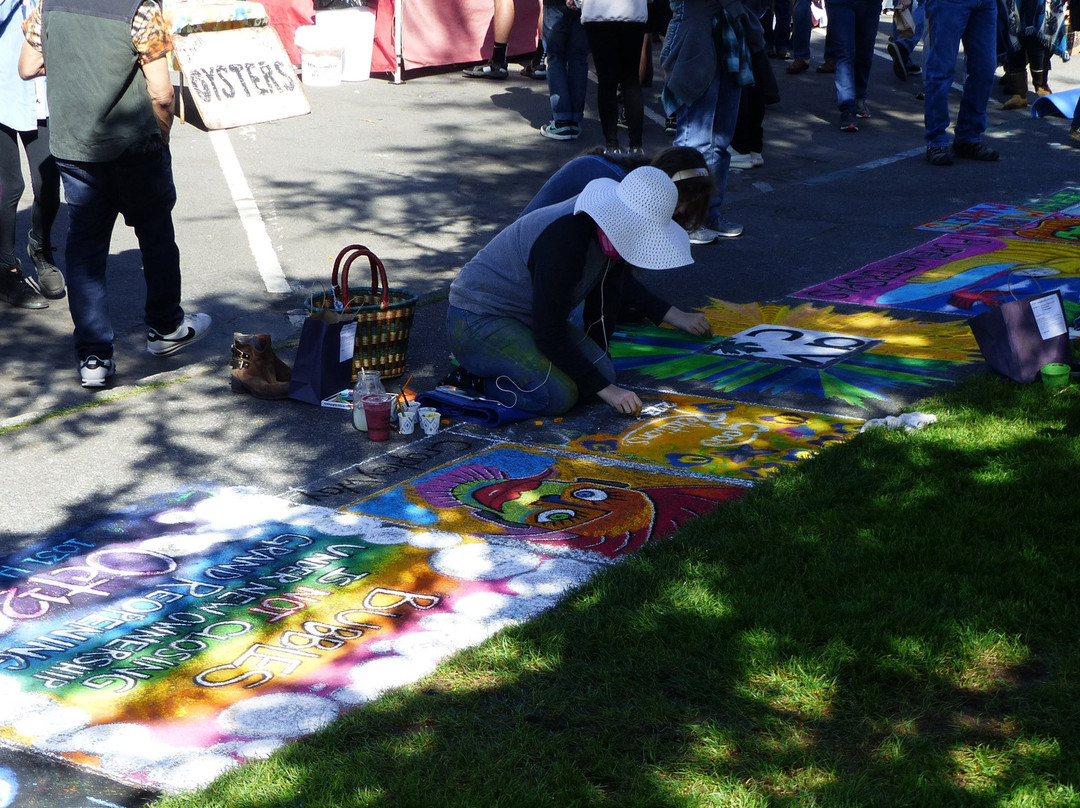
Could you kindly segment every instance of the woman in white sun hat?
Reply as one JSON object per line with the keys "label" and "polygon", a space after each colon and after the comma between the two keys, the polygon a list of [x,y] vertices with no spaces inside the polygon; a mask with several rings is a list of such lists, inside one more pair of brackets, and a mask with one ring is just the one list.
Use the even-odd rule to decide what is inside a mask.
{"label": "woman in white sun hat", "polygon": [[[554,416],[570,409],[578,400],[597,396],[621,413],[638,413],[642,404],[635,392],[615,386],[614,368],[606,347],[621,302],[631,305],[655,323],[666,323],[690,333],[707,336],[712,330],[703,315],[683,311],[659,299],[633,277],[632,268],[663,270],[692,264],[688,233],[671,219],[679,197],[673,180],[659,168],[645,166],[632,171],[620,182],[604,178],[591,181],[577,197],[525,214],[506,228],[464,266],[450,287],[448,321],[449,345],[461,367],[444,380],[525,411]],[[571,310],[584,301],[584,330],[570,321]]]}

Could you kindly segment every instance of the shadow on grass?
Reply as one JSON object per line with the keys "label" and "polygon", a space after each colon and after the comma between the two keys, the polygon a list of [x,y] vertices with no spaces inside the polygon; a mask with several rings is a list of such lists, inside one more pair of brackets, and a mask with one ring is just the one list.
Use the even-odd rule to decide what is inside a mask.
{"label": "shadow on grass", "polygon": [[1080,396],[1075,389],[1054,397],[982,376],[922,408],[940,414],[940,425],[914,434],[877,431],[830,450],[753,491],[740,505],[722,508],[599,577],[551,612],[455,658],[418,686],[392,693],[341,718],[328,729],[224,778],[205,792],[162,804],[273,808],[286,806],[787,805],[1076,805],[1080,788],[1080,740],[1075,721],[1078,545],[1074,471],[1080,466]]}

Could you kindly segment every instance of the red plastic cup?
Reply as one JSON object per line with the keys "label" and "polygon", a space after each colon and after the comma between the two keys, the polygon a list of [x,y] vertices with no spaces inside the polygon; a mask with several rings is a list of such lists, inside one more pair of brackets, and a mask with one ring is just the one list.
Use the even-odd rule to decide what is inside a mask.
{"label": "red plastic cup", "polygon": [[391,406],[396,398],[395,394],[385,393],[364,395],[361,400],[367,422],[369,439],[378,442],[389,440]]}

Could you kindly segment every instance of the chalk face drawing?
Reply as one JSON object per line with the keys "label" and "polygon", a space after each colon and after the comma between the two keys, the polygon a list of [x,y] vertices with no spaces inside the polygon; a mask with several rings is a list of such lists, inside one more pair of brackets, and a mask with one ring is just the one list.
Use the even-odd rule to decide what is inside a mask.
{"label": "chalk face drawing", "polygon": [[979,234],[997,236],[1011,233],[1020,228],[1037,221],[1047,215],[1045,211],[1040,211],[1006,205],[984,203],[919,226],[915,229],[941,233],[963,231],[968,234]]}
{"label": "chalk face drawing", "polygon": [[973,236],[963,233],[942,236],[926,244],[797,293],[796,297],[851,302],[867,305],[951,314],[972,315],[1014,298],[1057,289],[1067,298],[1075,298],[1080,292],[1080,263],[1076,245],[1060,239],[1055,242]]}
{"label": "chalk face drawing", "polygon": [[822,368],[836,364],[880,343],[881,341],[858,336],[800,328],[761,325],[746,329],[724,340],[709,350],[713,354],[776,362],[798,366]]}
{"label": "chalk face drawing", "polygon": [[584,457],[563,457],[504,444],[432,472],[398,488],[351,505],[347,510],[389,520],[469,533],[489,540],[497,538],[529,543],[550,551],[572,551],[584,557],[612,558],[634,552],[650,540],[668,536],[689,519],[744,494],[743,486],[710,482],[624,466],[598,464]]}
{"label": "chalk face drawing", "polygon": [[784,467],[808,458],[825,446],[846,441],[859,430],[864,421],[684,396],[666,396],[664,401],[646,404],[640,421],[623,422],[624,429],[577,438],[566,445],[569,450],[611,455],[654,463],[676,469],[756,480],[766,477]]}
{"label": "chalk face drawing", "polygon": [[0,736],[8,743],[51,754],[119,779],[169,791],[194,789],[244,760],[264,757],[286,742],[323,727],[343,711],[430,673],[442,658],[553,605],[563,591],[584,581],[599,565],[548,556],[526,545],[494,546],[454,533],[384,524],[382,520],[240,492],[190,492],[91,526],[30,552],[9,557],[0,572],[5,587],[0,595]]}
{"label": "chalk face drawing", "polygon": [[766,324],[801,330],[824,331],[877,341],[875,345],[829,367],[821,368],[714,354],[715,343],[669,328],[629,327],[618,330],[610,348],[618,372],[637,372],[651,379],[700,385],[742,399],[767,399],[792,393],[807,402],[799,408],[820,410],[830,401],[840,401],[864,413],[879,405],[894,407],[899,397],[953,380],[960,367],[982,361],[975,341],[965,323],[935,323],[899,318],[887,312],[839,313],[829,307],[726,303],[715,299],[702,310],[717,334],[734,334]]}

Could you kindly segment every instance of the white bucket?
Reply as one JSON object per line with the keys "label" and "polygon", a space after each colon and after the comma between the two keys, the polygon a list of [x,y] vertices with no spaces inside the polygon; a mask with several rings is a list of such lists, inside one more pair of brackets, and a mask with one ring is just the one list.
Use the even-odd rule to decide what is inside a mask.
{"label": "white bucket", "polygon": [[317,10],[315,17],[317,27],[334,31],[339,41],[343,44],[342,67],[342,81],[364,81],[370,79],[370,72],[375,31],[376,13],[375,8],[367,6],[338,9]]}
{"label": "white bucket", "polygon": [[311,25],[298,27],[295,32],[294,41],[301,54],[301,80],[304,85],[329,87],[339,85],[342,78],[342,55],[343,47],[339,37],[328,29],[322,29]]}

